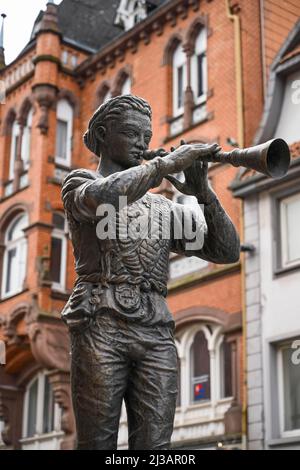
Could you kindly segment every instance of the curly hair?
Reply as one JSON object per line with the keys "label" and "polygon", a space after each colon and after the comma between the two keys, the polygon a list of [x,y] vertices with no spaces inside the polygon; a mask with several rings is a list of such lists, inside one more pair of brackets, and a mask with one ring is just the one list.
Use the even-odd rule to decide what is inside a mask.
{"label": "curly hair", "polygon": [[101,126],[105,127],[110,120],[117,119],[121,117],[123,113],[129,110],[133,110],[138,111],[147,116],[151,119],[152,115],[152,111],[150,106],[147,101],[139,97],[132,95],[123,95],[110,99],[101,105],[95,112],[89,122],[87,130],[83,137],[85,145],[88,149],[99,157],[101,153],[100,144],[96,134],[95,130]]}

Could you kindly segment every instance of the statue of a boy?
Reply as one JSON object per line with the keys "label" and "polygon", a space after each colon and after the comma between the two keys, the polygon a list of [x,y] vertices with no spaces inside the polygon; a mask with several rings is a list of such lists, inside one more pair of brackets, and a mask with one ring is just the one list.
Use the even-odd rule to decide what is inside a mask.
{"label": "statue of a boy", "polygon": [[[81,169],[72,171],[63,181],[62,196],[71,234],[78,277],[73,292],[61,315],[70,329],[72,362],[71,367],[72,396],[77,428],[78,449],[116,449],[121,406],[124,398],[127,410],[129,434],[129,449],[169,449],[172,434],[177,392],[177,355],[173,337],[174,322],[166,304],[169,253],[174,252],[189,256],[193,255],[215,263],[232,263],[239,259],[239,240],[236,230],[208,183],[205,156],[220,151],[219,145],[185,144],[169,153],[163,151],[147,152],[151,137],[151,108],[146,101],[135,96],[127,95],[114,98],[99,107],[90,121],[84,140],[87,147],[101,159],[96,171]],[[187,206],[174,203],[163,196],[148,191],[159,186],[164,177],[183,171],[185,175],[185,183],[179,187],[187,194],[195,195],[199,203],[199,212]],[[108,223],[117,230],[108,230],[110,236],[104,237],[101,223],[110,207],[114,208],[114,215]],[[143,229],[139,236],[139,229],[123,232],[128,224],[137,220]],[[145,237],[144,228],[149,223],[155,229]],[[175,227],[183,228],[181,237],[173,235]],[[204,205],[205,221],[201,211],[200,204]],[[190,242],[193,234],[199,245]],[[166,237],[165,220],[170,231]],[[143,158],[150,160],[142,165]]]}

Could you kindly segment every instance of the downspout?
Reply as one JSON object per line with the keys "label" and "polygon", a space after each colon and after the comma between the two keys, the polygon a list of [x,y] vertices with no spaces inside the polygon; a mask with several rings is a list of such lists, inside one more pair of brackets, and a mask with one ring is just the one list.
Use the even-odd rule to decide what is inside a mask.
{"label": "downspout", "polygon": [[238,132],[238,142],[239,148],[244,148],[244,114],[243,110],[244,106],[243,97],[243,78],[242,55],[241,32],[241,27],[240,18],[238,14],[231,14],[230,0],[225,0],[226,10],[227,17],[234,22],[234,32],[235,54],[235,61],[236,83],[236,90],[237,110]]}
{"label": "downspout", "polygon": [[265,29],[264,5],[264,0],[260,0],[260,19],[261,37],[261,41],[262,61],[262,68],[263,88],[263,99],[265,99],[267,82],[266,71],[266,66],[265,45],[265,39],[264,35]]}
{"label": "downspout", "polygon": [[[234,24],[235,61],[236,89],[237,114],[238,140],[238,144],[239,148],[244,148],[244,109],[243,86],[242,44],[241,37],[241,24],[239,14],[233,14],[230,4],[230,0],[225,0],[226,15]],[[243,379],[242,402],[242,446],[245,450],[247,446],[247,366],[246,343],[246,314],[245,291],[245,269],[244,254],[242,254],[241,261],[241,291],[242,313],[242,332],[243,366]],[[244,234],[244,207],[242,199],[240,205],[240,218],[241,222],[240,231],[241,243],[243,242]]]}

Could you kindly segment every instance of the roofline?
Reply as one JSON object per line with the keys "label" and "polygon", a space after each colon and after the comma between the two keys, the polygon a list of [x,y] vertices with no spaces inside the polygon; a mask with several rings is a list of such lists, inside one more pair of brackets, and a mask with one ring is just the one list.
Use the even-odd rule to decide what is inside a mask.
{"label": "roofline", "polygon": [[31,41],[30,41],[19,54],[16,58],[2,69],[0,70],[0,74],[2,74],[8,70],[12,67],[29,52],[33,50],[36,44],[36,40],[35,39]]}
{"label": "roofline", "polygon": [[[152,25],[155,21],[164,16],[162,24],[170,19],[165,17],[171,12],[176,16],[177,16],[183,12],[178,12],[178,6],[182,4],[182,7],[187,9],[194,6],[187,0],[168,0],[167,3],[161,5],[156,8],[143,20],[135,25],[134,27],[118,36],[103,47],[104,48],[99,49],[97,53],[82,63],[77,67],[76,72],[83,76],[92,68],[96,68],[96,64],[106,55],[111,54],[114,50],[123,46],[123,50],[126,50],[130,48],[129,42],[134,38],[134,43],[138,43],[141,39],[141,32],[143,37],[147,36],[147,32],[146,28]],[[199,0],[195,0],[195,4],[199,5]],[[153,28],[148,31],[149,36],[153,30]]]}

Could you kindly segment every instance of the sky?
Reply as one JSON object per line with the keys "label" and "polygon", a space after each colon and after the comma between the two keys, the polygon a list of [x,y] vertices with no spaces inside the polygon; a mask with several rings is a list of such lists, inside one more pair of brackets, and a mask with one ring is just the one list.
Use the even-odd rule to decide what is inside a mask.
{"label": "sky", "polygon": [[[11,63],[28,42],[30,37],[34,21],[40,10],[45,10],[47,0],[0,0],[0,14],[4,13],[8,16],[5,20],[4,33],[4,43],[6,63],[7,64]],[[62,0],[55,0],[55,4],[59,4]]]}

